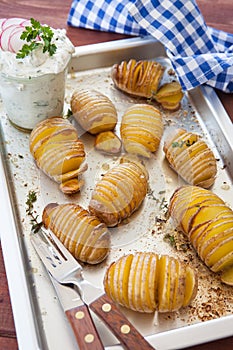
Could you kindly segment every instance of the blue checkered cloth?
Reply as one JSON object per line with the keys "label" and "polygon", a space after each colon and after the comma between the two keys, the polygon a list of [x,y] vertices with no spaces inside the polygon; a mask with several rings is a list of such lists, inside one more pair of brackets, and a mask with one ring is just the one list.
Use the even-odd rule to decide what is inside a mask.
{"label": "blue checkered cloth", "polygon": [[74,0],[71,6],[67,21],[68,25],[103,31],[107,31],[139,36],[145,36],[150,35],[163,44],[175,70],[182,86],[183,90],[190,90],[202,84],[207,84],[215,88],[228,92],[233,92],[233,35],[207,26],[199,9],[195,0],[92,0]]}

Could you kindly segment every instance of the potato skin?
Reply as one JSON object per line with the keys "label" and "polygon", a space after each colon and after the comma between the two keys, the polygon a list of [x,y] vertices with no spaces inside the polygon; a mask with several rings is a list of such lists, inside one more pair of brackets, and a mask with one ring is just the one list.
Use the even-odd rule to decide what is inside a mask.
{"label": "potato skin", "polygon": [[114,64],[112,68],[111,76],[114,83],[117,88],[122,91],[131,95],[144,97],[147,98],[152,98],[155,93],[157,92],[159,84],[164,72],[164,69],[159,62],[143,60],[136,61],[135,59],[132,59],[128,61],[123,61],[118,64]]}
{"label": "potato skin", "polygon": [[106,96],[100,92],[92,89],[88,90],[82,89],[78,89],[73,92],[70,103],[71,109],[73,116],[76,120],[81,126],[84,130],[92,134],[97,134],[104,131],[112,130],[115,128],[117,121],[117,112],[115,107],[111,100]]}
{"label": "potato skin", "polygon": [[[187,185],[179,188],[175,191],[170,199],[169,208],[168,212],[178,229],[182,231],[187,236],[203,262],[214,272],[220,272],[225,276],[226,271],[233,268],[233,210],[227,206],[221,198],[209,190],[201,188],[197,186],[191,186]],[[228,282],[224,276],[224,281],[222,282],[226,283]]]}
{"label": "potato skin", "polygon": [[166,157],[171,166],[188,184],[200,186],[204,188],[208,188],[214,184],[217,171],[216,160],[212,151],[208,146],[205,141],[202,140],[199,135],[187,131],[183,129],[177,129],[172,131],[165,140],[163,149]]}
{"label": "potato skin", "polygon": [[96,185],[92,193],[89,208],[90,212],[95,215],[108,226],[111,227],[115,226],[125,219],[129,217],[133,212],[137,210],[146,196],[148,184],[148,173],[143,165],[132,161],[133,162],[123,162],[108,171]]}
{"label": "potato skin", "polygon": [[[44,120],[36,125],[30,135],[29,141],[30,151],[38,167],[47,175],[55,181],[62,184],[66,183],[66,188],[70,190],[70,193],[74,193],[80,190],[80,185],[78,181],[78,177],[82,172],[86,170],[84,163],[86,157],[83,143],[78,137],[77,129],[67,120],[61,117],[53,117]],[[73,180],[72,187],[66,182],[72,180]]]}
{"label": "potato skin", "polygon": [[165,255],[161,256],[152,252],[136,252],[138,253],[125,255],[121,257],[107,268],[104,278],[104,286],[106,293],[117,303],[125,307],[138,312],[150,313],[157,310],[160,312],[170,312],[178,310],[182,307],[189,305],[196,296],[198,283],[196,272],[190,266],[183,263],[173,257]]}
{"label": "potato skin", "polygon": [[149,158],[153,152],[157,151],[162,136],[164,127],[161,112],[155,107],[151,105],[145,104],[134,104],[127,109],[123,114],[120,129],[121,137],[125,150],[129,153],[140,155]]}
{"label": "potato skin", "polygon": [[77,204],[69,203],[65,204],[49,203],[44,209],[42,217],[42,221],[45,227],[51,229],[52,231],[60,240],[76,259],[89,264],[97,264],[103,261],[109,253],[110,247],[110,235],[107,227],[94,216]]}

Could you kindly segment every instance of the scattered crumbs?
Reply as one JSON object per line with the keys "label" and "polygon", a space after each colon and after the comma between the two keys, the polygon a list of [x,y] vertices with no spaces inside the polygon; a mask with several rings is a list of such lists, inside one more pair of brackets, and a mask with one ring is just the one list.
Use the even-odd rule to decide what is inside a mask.
{"label": "scattered crumbs", "polygon": [[33,268],[31,269],[32,273],[37,273],[38,272],[38,268]]}
{"label": "scattered crumbs", "polygon": [[229,190],[230,189],[230,185],[224,182],[221,186],[221,189],[225,190]]}
{"label": "scattered crumbs", "polygon": [[173,76],[175,76],[175,71],[171,68],[167,71],[168,75]]}
{"label": "scattered crumbs", "polygon": [[108,163],[104,163],[102,164],[102,168],[104,171],[108,171],[110,167]]}

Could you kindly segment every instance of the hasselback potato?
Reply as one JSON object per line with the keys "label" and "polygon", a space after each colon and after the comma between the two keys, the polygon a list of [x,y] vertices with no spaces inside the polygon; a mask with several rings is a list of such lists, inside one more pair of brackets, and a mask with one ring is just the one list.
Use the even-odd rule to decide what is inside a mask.
{"label": "hasselback potato", "polygon": [[137,61],[134,59],[128,61],[123,61],[119,64],[115,64],[112,68],[111,76],[114,83],[117,88],[127,93],[132,95],[139,96],[147,98],[152,98],[155,93],[157,92],[159,84],[164,72],[164,69],[159,62],[143,60]]}
{"label": "hasselback potato", "polygon": [[129,217],[134,211],[138,209],[145,197],[147,192],[148,182],[148,174],[145,168],[141,163],[132,161],[133,162],[125,162],[121,163],[108,171],[96,185],[92,193],[89,205],[89,210],[108,226],[115,226],[123,220]]}
{"label": "hasselback potato", "polygon": [[210,191],[199,187],[186,185],[179,188],[174,192],[170,200],[169,207],[169,214],[173,220],[178,229],[182,231],[189,239],[201,259],[212,271],[221,273],[221,279],[225,284],[233,285],[233,212],[231,208],[226,205],[222,199]]}
{"label": "hasselback potato", "polygon": [[72,112],[74,117],[84,130],[92,134],[97,134],[104,131],[112,130],[115,128],[117,121],[117,112],[115,107],[111,100],[106,96],[100,92],[92,89],[88,90],[84,89],[78,89],[73,92],[70,103]]}
{"label": "hasselback potato", "polygon": [[86,165],[84,164],[85,156],[85,152],[83,143],[78,137],[77,131],[73,125],[67,120],[61,117],[55,117],[51,118],[48,118],[37,124],[30,134],[29,144],[31,153],[34,158],[37,165],[46,174],[55,181],[61,184],[59,189],[68,194],[74,193],[80,190],[80,182],[78,177],[82,172],[86,170]]}
{"label": "hasselback potato", "polygon": [[128,108],[123,115],[120,128],[120,131],[122,142],[126,151],[130,153],[141,155],[149,158],[152,152],[154,152],[158,149],[163,132],[163,122],[161,112],[156,108],[151,105],[143,104],[135,104]]}
{"label": "hasselback potato", "polygon": [[187,131],[183,129],[176,129],[171,132],[165,140],[163,149],[166,157],[171,166],[188,184],[202,186],[200,187],[208,188],[214,183],[217,171],[216,160],[214,155],[212,151],[208,146],[205,141],[202,140],[199,135]]}
{"label": "hasselback potato", "polygon": [[136,311],[149,313],[155,311],[164,312],[175,311],[190,304],[195,297],[197,292],[197,277],[195,272],[190,266],[183,263],[173,257],[165,255],[161,256],[152,252],[138,252],[134,254],[129,254],[121,257],[110,265],[106,271],[104,278],[104,287],[107,294],[117,303],[123,306]]}
{"label": "hasselback potato", "polygon": [[42,217],[42,220],[45,227],[51,229],[53,233],[57,236],[64,245],[73,255],[77,259],[83,262],[91,264],[97,264],[103,261],[108,255],[110,247],[110,235],[107,227],[94,216],[80,206],[72,203],[63,204],[49,203],[44,209]]}

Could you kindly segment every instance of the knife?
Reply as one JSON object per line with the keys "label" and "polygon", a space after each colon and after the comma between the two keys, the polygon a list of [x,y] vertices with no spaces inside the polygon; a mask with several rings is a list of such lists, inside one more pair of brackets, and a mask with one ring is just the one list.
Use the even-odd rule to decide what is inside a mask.
{"label": "knife", "polygon": [[90,314],[88,307],[84,304],[79,295],[75,289],[69,286],[62,285],[56,281],[50,273],[48,273],[56,292],[59,301],[73,330],[76,339],[79,346],[80,350],[93,350],[91,349],[99,350],[103,350],[104,347],[97,331],[93,320]]}
{"label": "knife", "polygon": [[[144,337],[137,330],[108,295],[100,288],[91,283],[83,277],[83,268],[51,230],[47,230],[41,226],[35,233],[32,229],[31,237],[31,241],[41,259],[48,271],[59,283],[67,285],[72,285],[76,287],[81,299],[84,304],[73,309],[65,311],[69,320],[74,329],[77,341],[82,337],[82,342],[86,342],[90,343],[91,339],[87,338],[83,339],[83,335],[81,336],[77,329],[75,314],[80,310],[87,314],[86,305],[103,321],[125,349],[131,350],[150,350],[154,349]],[[92,347],[81,347],[82,350],[93,349],[92,343],[87,345]],[[86,332],[86,324],[81,324],[82,318],[79,323],[83,327],[82,331]],[[92,341],[97,341],[97,339],[92,337]],[[87,325],[90,325],[90,319]]]}

